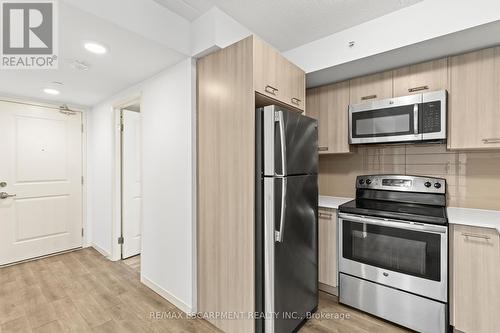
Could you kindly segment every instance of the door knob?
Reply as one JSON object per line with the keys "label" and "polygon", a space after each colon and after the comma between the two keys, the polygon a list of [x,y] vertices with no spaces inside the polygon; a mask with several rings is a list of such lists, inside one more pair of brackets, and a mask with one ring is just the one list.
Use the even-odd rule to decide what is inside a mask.
{"label": "door knob", "polygon": [[2,187],[2,188],[7,186],[7,182],[2,181],[1,183],[0,181],[0,187]]}
{"label": "door knob", "polygon": [[6,192],[0,192],[0,199],[6,199],[10,197],[14,197],[17,195],[15,194],[9,194]]}

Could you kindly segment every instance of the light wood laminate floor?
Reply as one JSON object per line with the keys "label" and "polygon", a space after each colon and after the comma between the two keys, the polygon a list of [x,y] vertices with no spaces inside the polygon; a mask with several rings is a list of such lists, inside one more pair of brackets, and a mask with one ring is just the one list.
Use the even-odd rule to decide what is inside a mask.
{"label": "light wood laminate floor", "polygon": [[[209,332],[219,332],[205,320],[184,318],[170,319],[163,316],[159,318],[151,318],[151,313],[183,315],[180,310],[140,283],[139,276],[140,257],[135,257],[123,262],[111,262],[94,250],[89,248],[73,252],[7,267],[0,268],[0,333],[19,332],[47,332],[51,333],[64,332],[170,332],[174,333]],[[361,333],[404,332],[404,330],[379,319],[338,304],[335,297],[322,293],[318,312],[331,317],[338,315],[349,315],[343,319],[318,318],[309,321],[299,332],[310,333],[318,332]]]}

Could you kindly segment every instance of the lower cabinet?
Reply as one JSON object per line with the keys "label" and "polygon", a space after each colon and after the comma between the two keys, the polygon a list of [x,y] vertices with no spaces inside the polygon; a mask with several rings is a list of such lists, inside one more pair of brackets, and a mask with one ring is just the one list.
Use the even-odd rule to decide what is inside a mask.
{"label": "lower cabinet", "polygon": [[500,332],[500,235],[496,229],[483,228],[459,225],[452,225],[452,249],[451,310],[451,323],[457,330],[467,333],[489,333]]}
{"label": "lower cabinet", "polygon": [[318,230],[319,240],[318,242],[319,254],[318,262],[319,266],[319,288],[323,291],[337,295],[338,278],[337,257],[337,225],[336,210],[333,209],[319,208]]}

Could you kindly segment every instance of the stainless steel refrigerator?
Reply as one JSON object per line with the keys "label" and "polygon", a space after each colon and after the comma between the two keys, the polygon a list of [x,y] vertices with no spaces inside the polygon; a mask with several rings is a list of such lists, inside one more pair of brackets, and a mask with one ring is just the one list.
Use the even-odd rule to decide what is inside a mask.
{"label": "stainless steel refrigerator", "polygon": [[318,302],[318,227],[317,221],[318,193],[317,177],[318,169],[318,140],[317,121],[313,119],[277,106],[269,106],[256,109],[256,207],[255,230],[256,252],[255,258],[256,304],[256,332],[275,333],[291,333],[307,320],[307,314],[316,310]]}

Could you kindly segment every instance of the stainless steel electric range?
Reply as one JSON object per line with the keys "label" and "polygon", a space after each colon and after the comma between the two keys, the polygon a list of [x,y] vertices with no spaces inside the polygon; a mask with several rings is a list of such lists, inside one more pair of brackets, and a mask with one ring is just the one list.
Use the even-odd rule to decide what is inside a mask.
{"label": "stainless steel electric range", "polygon": [[339,206],[339,272],[340,276],[339,295],[340,302],[420,332],[446,332],[448,328],[448,226],[446,211],[446,179],[400,175],[369,175],[356,177],[356,199]]}

